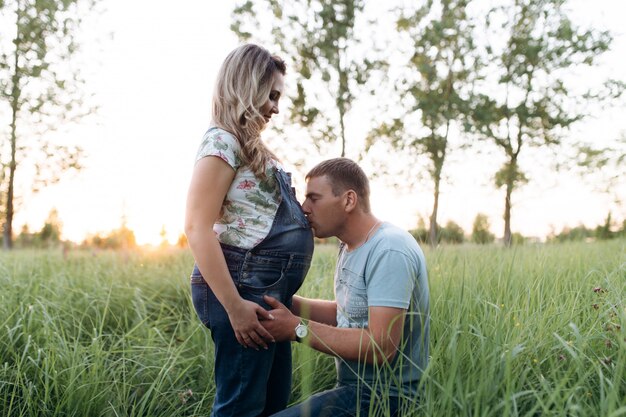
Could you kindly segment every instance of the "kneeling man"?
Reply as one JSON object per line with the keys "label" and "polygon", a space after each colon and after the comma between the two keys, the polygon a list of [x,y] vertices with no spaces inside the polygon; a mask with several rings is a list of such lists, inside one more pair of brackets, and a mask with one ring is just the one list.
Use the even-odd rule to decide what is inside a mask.
{"label": "kneeling man", "polygon": [[271,297],[265,297],[274,319],[261,322],[276,340],[294,340],[336,357],[337,385],[275,415],[283,417],[296,416],[345,416],[377,414],[396,415],[411,402],[418,401],[419,380],[428,363],[429,323],[429,291],[425,258],[415,239],[406,231],[376,218],[370,210],[368,178],[357,164],[345,157],[323,161],[307,174],[306,198],[303,209],[318,238],[337,237],[341,242],[334,279],[335,297],[334,301],[311,299],[294,296],[291,311]]}

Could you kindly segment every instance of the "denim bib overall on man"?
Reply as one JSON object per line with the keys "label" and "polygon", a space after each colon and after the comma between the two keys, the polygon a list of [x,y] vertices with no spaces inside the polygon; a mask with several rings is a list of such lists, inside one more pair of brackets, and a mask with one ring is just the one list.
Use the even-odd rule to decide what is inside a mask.
{"label": "denim bib overall on man", "polygon": [[[289,400],[291,388],[291,349],[290,342],[270,343],[267,350],[246,348],[238,343],[226,312],[195,265],[191,278],[191,290],[194,307],[202,323],[210,329],[215,348],[215,370],[216,392],[211,417],[232,416],[263,416],[272,414],[285,408]],[[309,268],[313,251],[313,235],[308,222],[295,196],[289,175],[281,170],[275,169],[275,176],[280,188],[281,200],[270,231],[264,240],[252,249],[246,249],[220,244],[231,276],[241,296],[269,309],[262,297],[266,294],[276,298],[289,307],[294,293],[299,289]]]}

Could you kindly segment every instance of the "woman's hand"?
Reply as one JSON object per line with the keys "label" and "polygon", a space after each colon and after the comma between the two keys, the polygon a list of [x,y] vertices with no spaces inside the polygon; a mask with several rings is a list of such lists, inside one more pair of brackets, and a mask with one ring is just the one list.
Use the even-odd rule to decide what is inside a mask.
{"label": "woman's hand", "polygon": [[275,341],[264,328],[258,320],[271,320],[271,315],[259,305],[241,298],[231,278],[221,247],[212,229],[219,216],[224,199],[235,176],[235,170],[223,160],[217,157],[211,156],[203,158],[196,163],[188,194],[185,229],[189,244],[197,264],[203,276],[222,305],[227,311],[232,328],[239,343],[244,346],[259,349],[260,347],[267,348],[267,343]]}
{"label": "woman's hand", "polygon": [[236,303],[227,310],[230,322],[239,343],[245,347],[250,347],[256,349],[262,348],[267,349],[269,343],[274,343],[275,341],[271,334],[261,325],[260,320],[274,320],[273,316],[261,306],[251,301],[240,299],[240,302]]}

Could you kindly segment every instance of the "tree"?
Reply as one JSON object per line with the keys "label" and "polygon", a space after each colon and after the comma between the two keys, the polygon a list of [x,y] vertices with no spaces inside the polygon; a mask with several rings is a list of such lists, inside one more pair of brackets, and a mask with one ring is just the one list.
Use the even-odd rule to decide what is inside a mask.
{"label": "tree", "polygon": [[32,233],[30,231],[27,224],[24,224],[21,230],[19,235],[17,236],[15,244],[19,247],[26,248],[34,245],[35,240],[35,235]]}
{"label": "tree", "polygon": [[183,233],[181,233],[178,238],[176,244],[177,247],[182,248],[186,248],[188,247],[188,243],[187,236]]}
{"label": "tree", "polygon": [[406,36],[404,43],[410,45],[409,62],[395,88],[400,101],[393,104],[394,112],[400,113],[393,120],[384,122],[368,135],[368,148],[386,138],[394,149],[416,158],[425,154],[429,160],[428,174],[433,183],[433,203],[429,227],[429,244],[434,247],[437,243],[437,223],[440,189],[444,164],[449,150],[449,138],[455,122],[467,113],[467,99],[478,62],[473,41],[473,24],[466,11],[469,0],[428,0],[422,6],[412,10],[404,9],[397,20],[397,29]]}
{"label": "tree", "polygon": [[446,224],[440,231],[440,237],[442,242],[457,244],[463,243],[465,239],[464,231],[461,226],[454,222],[450,220]]}
{"label": "tree", "polygon": [[614,238],[617,234],[617,232],[613,230],[615,225],[613,224],[612,215],[610,211],[605,220],[604,224],[597,226],[595,230],[595,237],[600,240],[606,240]]}
{"label": "tree", "polygon": [[562,229],[560,233],[557,234],[555,233],[547,237],[548,242],[558,242],[573,241],[584,240],[592,237],[595,231],[588,229],[585,225],[581,224],[573,228],[567,227],[567,226]]}
{"label": "tree", "polygon": [[2,0],[0,4],[0,18],[3,23],[0,41],[0,114],[9,113],[8,132],[0,132],[3,136],[0,142],[0,195],[2,202],[3,248],[10,249],[13,243],[12,223],[15,212],[16,174],[19,167],[32,161],[35,174],[32,184],[35,191],[45,185],[58,181],[61,173],[70,169],[80,169],[81,149],[70,144],[59,144],[48,139],[49,132],[69,122],[74,122],[93,110],[84,104],[83,80],[78,69],[72,66],[72,59],[78,51],[77,35],[85,10],[94,6],[98,0]]}
{"label": "tree", "polygon": [[[290,120],[307,129],[316,146],[339,139],[342,158],[346,153],[346,134],[345,121],[361,85],[367,81],[369,72],[377,65],[363,51],[359,57],[358,52],[370,49],[361,47],[362,41],[357,35],[357,22],[364,9],[364,0],[309,0],[305,2],[296,2],[285,0],[246,0],[238,2],[233,12],[233,22],[231,28],[241,40],[263,39],[263,34],[271,34],[271,38],[263,43],[277,45],[285,59],[293,61],[290,67],[296,70],[296,94],[291,97]],[[272,25],[262,25],[266,21],[270,21]]]}
{"label": "tree", "polygon": [[59,218],[57,209],[53,208],[49,213],[47,218],[39,232],[31,233],[27,225],[23,225],[20,233],[15,240],[15,245],[22,248],[31,247],[51,247],[59,245],[62,243],[61,237],[62,231],[62,223]]}
{"label": "tree", "polygon": [[426,229],[425,223],[423,218],[419,217],[417,224],[417,228],[409,230],[409,232],[417,242],[421,243],[425,243],[428,239],[428,232]]}
{"label": "tree", "polygon": [[478,213],[475,218],[473,224],[471,238],[472,242],[480,244],[485,244],[494,242],[495,236],[490,231],[490,223],[488,218],[485,214]]}
{"label": "tree", "polygon": [[[589,111],[587,105],[595,98],[600,98],[599,94],[589,90],[579,95],[580,82],[567,75],[575,68],[593,65],[596,57],[608,49],[612,40],[609,32],[590,29],[586,30],[576,27],[566,14],[564,7],[566,0],[514,0],[512,7],[508,4],[496,7],[486,14],[487,27],[492,31],[488,37],[491,41],[486,47],[488,66],[485,73],[495,75],[495,84],[489,84],[494,78],[486,75],[487,82],[483,84],[483,92],[476,95],[471,120],[467,127],[477,133],[479,138],[488,139],[504,152],[505,161],[495,176],[496,187],[505,189],[504,220],[504,242],[508,247],[511,243],[511,198],[514,190],[529,180],[520,163],[520,156],[523,149],[543,146],[557,146],[563,144],[565,132],[575,123],[583,119]],[[613,91],[618,96],[623,90],[623,85],[612,83]]]}
{"label": "tree", "polygon": [[167,231],[165,225],[163,224],[159,234],[160,238],[161,238],[160,247],[164,248],[170,246],[169,242],[167,238]]}
{"label": "tree", "polygon": [[511,236],[511,244],[514,245],[523,245],[527,240],[528,239],[519,232],[513,232]]}
{"label": "tree", "polygon": [[[625,195],[623,194],[625,189],[626,181],[626,136],[623,132],[621,137],[614,141],[608,146],[601,146],[591,143],[581,143],[572,149],[575,154],[570,156],[570,160],[563,163],[568,168],[568,172],[577,171],[583,181],[593,184],[594,189],[599,192],[604,193],[611,196],[614,207],[618,212],[623,207]],[[575,161],[573,167],[571,161]]]}
{"label": "tree", "polygon": [[626,220],[625,218],[622,222],[621,229],[617,231],[617,236],[620,237],[626,237]]}
{"label": "tree", "polygon": [[83,242],[81,246],[103,249],[128,250],[135,249],[137,246],[135,235],[133,231],[124,224],[122,224],[119,228],[111,231],[104,235],[99,234],[87,237]]}
{"label": "tree", "polygon": [[56,209],[52,209],[49,214],[41,230],[38,235],[39,240],[44,244],[48,245],[53,244],[57,244],[61,242],[62,223],[58,216],[58,212]]}

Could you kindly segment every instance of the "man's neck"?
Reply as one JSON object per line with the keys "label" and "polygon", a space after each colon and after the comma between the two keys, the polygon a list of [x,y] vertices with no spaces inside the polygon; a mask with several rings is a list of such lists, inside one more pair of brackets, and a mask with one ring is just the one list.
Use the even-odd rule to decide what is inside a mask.
{"label": "man's neck", "polygon": [[355,215],[350,218],[345,228],[345,232],[338,238],[346,244],[346,249],[349,251],[355,250],[367,242],[375,233],[382,222],[376,218],[372,213],[362,213],[361,214]]}

